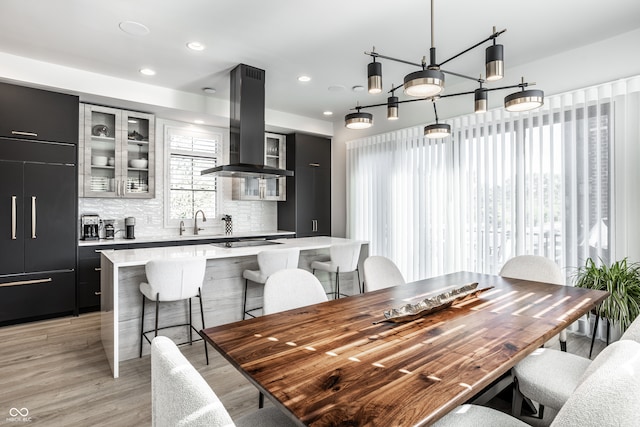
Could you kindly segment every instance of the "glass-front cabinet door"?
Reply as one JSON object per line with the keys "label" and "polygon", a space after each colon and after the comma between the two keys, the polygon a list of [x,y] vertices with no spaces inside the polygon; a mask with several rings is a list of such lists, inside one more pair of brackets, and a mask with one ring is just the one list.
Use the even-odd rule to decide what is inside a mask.
{"label": "glass-front cabinet door", "polygon": [[154,120],[153,116],[142,113],[123,111],[122,123],[126,133],[126,150],[123,150],[123,196],[131,198],[137,197],[144,198],[152,197],[154,193],[154,170],[151,166],[155,164],[154,159],[154,153],[152,141],[154,140]]}
{"label": "glass-front cabinet door", "polygon": [[81,110],[80,167],[80,197],[105,197],[150,198],[154,197],[154,116],[149,114],[134,112],[99,106],[84,104]]}
{"label": "glass-front cabinet door", "polygon": [[[286,177],[264,179],[249,177],[244,178],[234,178],[233,187],[233,199],[240,200],[259,200],[282,201],[286,200]],[[275,168],[286,169],[286,140],[284,135],[265,133],[265,155],[264,164]]]}

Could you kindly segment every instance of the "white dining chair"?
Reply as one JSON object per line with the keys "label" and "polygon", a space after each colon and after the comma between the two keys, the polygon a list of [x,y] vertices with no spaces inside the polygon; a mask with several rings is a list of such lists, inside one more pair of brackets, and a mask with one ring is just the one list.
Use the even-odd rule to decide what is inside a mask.
{"label": "white dining chair", "polygon": [[359,274],[358,264],[361,248],[361,242],[350,242],[346,243],[340,243],[331,245],[329,250],[331,258],[327,261],[313,261],[311,264],[312,273],[315,274],[315,271],[323,271],[331,273],[335,273],[335,291],[329,293],[334,295],[334,299],[340,298],[340,296],[349,296],[340,292],[340,287],[339,274],[344,273],[355,272],[357,277],[358,287],[358,291],[362,293]]}
{"label": "white dining chair", "polygon": [[[629,340],[622,340],[612,344],[603,350],[589,367],[574,390],[561,407],[550,425],[552,427],[593,427],[610,426],[635,427],[640,425],[640,353],[640,343]],[[522,421],[503,412],[488,407],[466,404],[455,409],[433,424],[434,427],[475,427],[480,426],[523,427],[529,425]]]}
{"label": "white dining chair", "polygon": [[402,285],[406,283],[402,274],[394,262],[383,256],[368,256],[363,263],[364,281],[364,290],[367,292]]}
{"label": "white dining chair", "polygon": [[640,343],[640,316],[638,316],[629,326],[619,339],[623,340],[632,340]]}
{"label": "white dining chair", "polygon": [[151,379],[152,423],[153,427],[173,427],[177,426],[186,427],[228,427],[232,426],[247,427],[261,426],[266,427],[283,427],[297,425],[275,407],[260,409],[239,419],[234,422],[218,397],[201,375],[184,356],[174,342],[166,337],[161,336],[153,339],[151,346]]}
{"label": "white dining chair", "polygon": [[[145,265],[146,282],[140,283],[139,288],[142,295],[142,302],[139,357],[142,357],[143,341],[151,342],[147,335],[153,332],[154,337],[158,336],[158,330],[184,326],[188,327],[189,337],[189,344],[193,343],[193,331],[199,332],[193,325],[191,299],[195,297],[199,298],[202,329],[205,329],[204,314],[201,289],[204,281],[206,266],[206,258],[200,257],[191,257],[187,258],[166,258],[149,260]],[[161,302],[174,302],[172,301],[188,300],[188,323],[159,326],[159,308]],[[145,330],[145,303],[146,299],[155,302],[155,321],[153,329]],[[205,354],[208,365],[208,351],[205,341]]]}
{"label": "white dining chair", "polygon": [[[512,368],[512,375],[514,379],[514,391],[512,409],[514,415],[519,416],[523,397],[523,395],[539,404],[538,418],[543,418],[545,406],[558,410],[564,405],[575,390],[592,372],[617,354],[615,349],[619,347],[628,348],[627,344],[616,344],[612,351],[612,345],[605,348],[593,361],[577,355],[548,348],[539,348]],[[632,343],[639,344],[638,342],[631,340],[624,340]]]}
{"label": "white dining chair", "polygon": [[[520,255],[509,259],[503,266],[499,274],[503,277],[521,279],[563,285],[565,278],[559,266],[553,261],[545,257],[536,255]],[[562,351],[566,351],[566,343],[567,341],[566,330],[562,330],[559,335],[560,346]]]}
{"label": "white dining chair", "polygon": [[263,300],[264,304],[263,310],[265,315],[319,303],[327,301],[328,299],[323,287],[319,280],[311,273],[302,269],[289,269],[287,270],[282,270],[271,275],[266,281]]}
{"label": "white dining chair", "polygon": [[247,315],[255,317],[251,312],[261,309],[262,307],[247,308],[248,281],[264,285],[269,276],[278,271],[286,269],[294,269],[298,267],[300,250],[299,248],[279,248],[277,249],[263,250],[257,254],[257,261],[259,268],[258,270],[243,270],[243,277],[245,280],[244,297],[242,318],[245,319]]}

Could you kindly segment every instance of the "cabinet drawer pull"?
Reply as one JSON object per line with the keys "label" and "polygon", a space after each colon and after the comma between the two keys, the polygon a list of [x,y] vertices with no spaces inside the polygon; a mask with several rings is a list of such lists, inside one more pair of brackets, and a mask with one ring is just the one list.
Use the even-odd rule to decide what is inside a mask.
{"label": "cabinet drawer pull", "polygon": [[316,167],[320,167],[320,164],[318,163],[309,163],[309,166]]}
{"label": "cabinet drawer pull", "polygon": [[17,131],[13,130],[11,131],[12,135],[28,136],[37,137],[38,135],[37,133],[31,132]]}
{"label": "cabinet drawer pull", "polygon": [[11,197],[11,238],[12,240],[16,240],[16,229],[17,225],[16,223],[17,219],[16,208],[16,203],[17,195],[16,197],[15,195]]}
{"label": "cabinet drawer pull", "polygon": [[48,278],[44,279],[39,279],[20,281],[6,283],[0,284],[0,287],[18,286],[22,285],[26,285],[44,283],[51,282],[53,278]]}
{"label": "cabinet drawer pull", "polygon": [[36,196],[32,196],[31,199],[31,207],[32,213],[31,211],[32,216],[31,227],[31,236],[32,240],[37,238],[36,233]]}
{"label": "cabinet drawer pull", "polygon": [[94,267],[94,271],[101,271],[101,268],[100,267],[96,267],[95,269]]}
{"label": "cabinet drawer pull", "polygon": [[94,292],[94,295],[98,296],[101,295],[101,291],[98,291]]}

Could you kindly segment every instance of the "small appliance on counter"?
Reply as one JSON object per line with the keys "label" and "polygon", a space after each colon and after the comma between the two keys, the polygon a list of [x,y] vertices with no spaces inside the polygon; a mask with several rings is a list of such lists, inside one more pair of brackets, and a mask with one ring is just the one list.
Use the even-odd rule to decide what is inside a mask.
{"label": "small appliance on counter", "polygon": [[95,214],[81,214],[81,240],[99,240],[99,233],[100,219],[99,215]]}
{"label": "small appliance on counter", "polygon": [[134,231],[135,225],[135,218],[133,217],[126,217],[125,220],[125,238],[128,239],[135,239],[135,235]]}
{"label": "small appliance on counter", "polygon": [[111,240],[115,238],[115,220],[113,219],[105,219],[103,220],[102,220],[104,227],[104,238],[107,239]]}

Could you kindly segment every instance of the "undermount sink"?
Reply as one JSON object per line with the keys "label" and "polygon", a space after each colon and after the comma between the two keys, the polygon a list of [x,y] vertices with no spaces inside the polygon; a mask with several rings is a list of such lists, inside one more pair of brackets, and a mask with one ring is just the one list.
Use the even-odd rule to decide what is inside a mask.
{"label": "undermount sink", "polygon": [[270,240],[244,240],[240,241],[212,243],[210,244],[222,248],[235,248],[246,247],[259,246],[276,245],[281,244],[281,242],[277,242]]}

